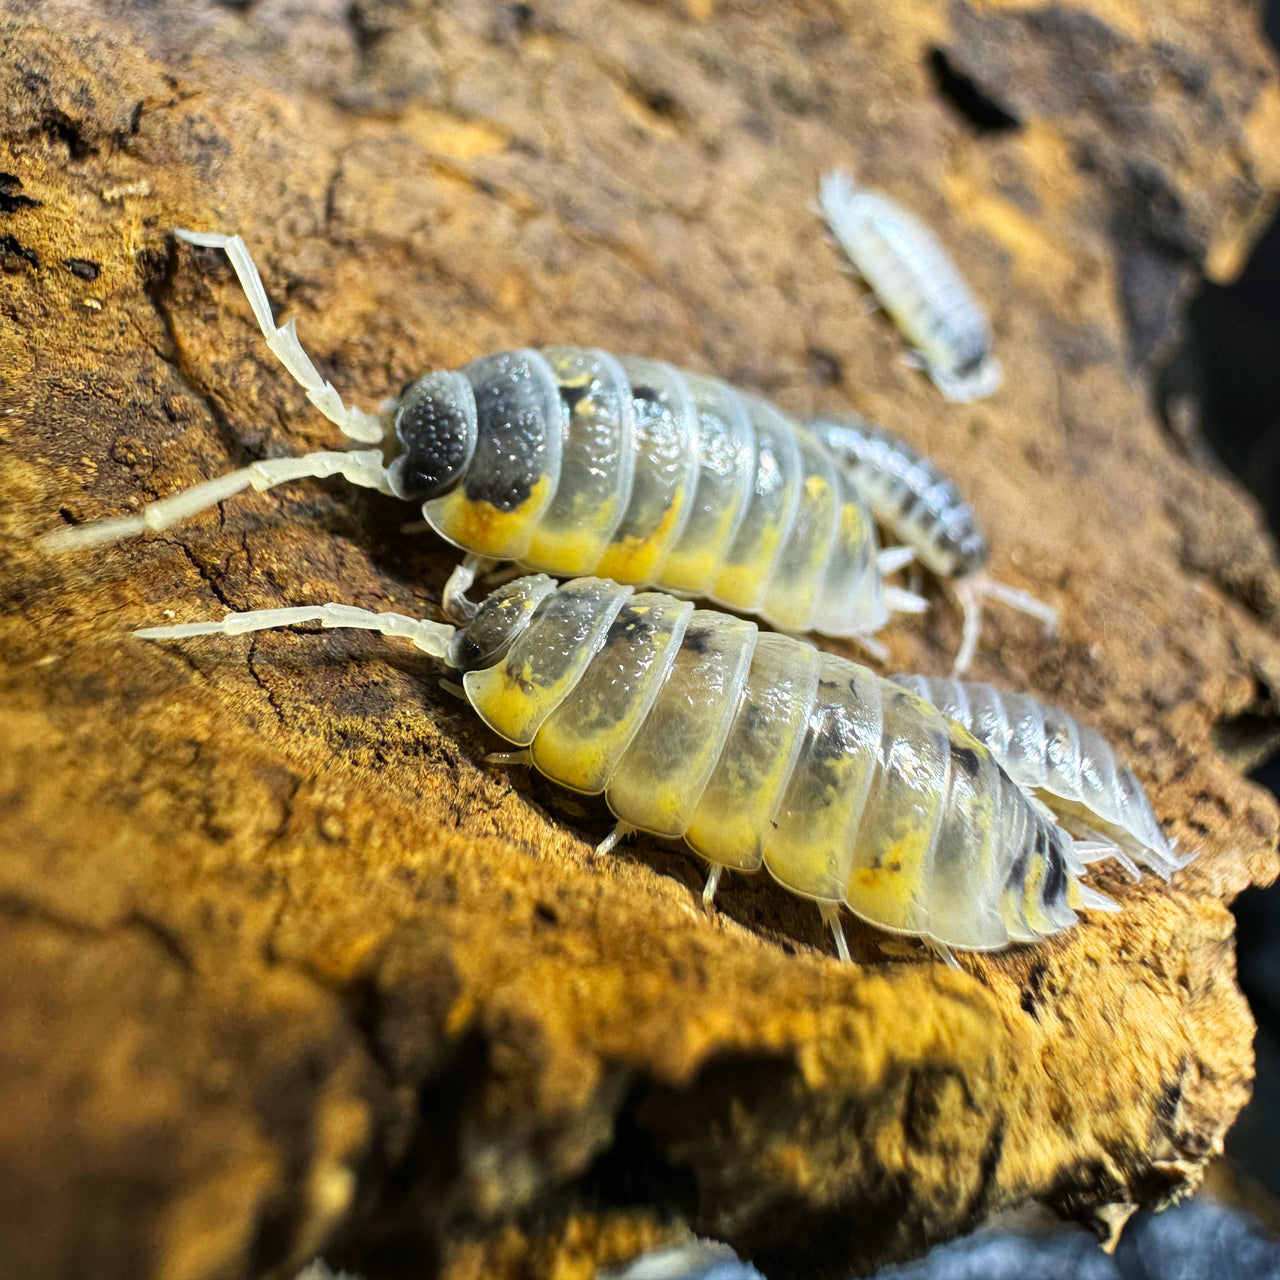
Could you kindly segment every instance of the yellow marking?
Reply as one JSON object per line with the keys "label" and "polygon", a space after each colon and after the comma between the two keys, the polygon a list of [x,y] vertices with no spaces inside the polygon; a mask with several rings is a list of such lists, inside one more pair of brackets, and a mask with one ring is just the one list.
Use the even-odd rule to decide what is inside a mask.
{"label": "yellow marking", "polygon": [[780,539],[779,524],[775,523],[764,528],[748,560],[727,565],[722,569],[716,580],[713,593],[716,599],[732,606],[747,609],[755,607],[763,593],[766,577],[775,557]]}
{"label": "yellow marking", "polygon": [[536,520],[551,497],[551,485],[545,474],[534,485],[528,498],[517,508],[504,512],[487,502],[473,502],[467,499],[463,487],[440,499],[441,507],[428,502],[426,512],[429,522],[446,538],[467,550],[496,559],[521,559],[526,551]]}
{"label": "yellow marking", "polygon": [[700,538],[696,545],[686,546],[678,544],[662,567],[661,578],[662,584],[670,589],[688,591],[701,594],[707,592],[714,582],[727,547],[737,509],[731,508],[720,515],[705,538]]}
{"label": "yellow marking", "polygon": [[610,499],[595,510],[580,511],[586,503],[576,503],[572,514],[568,515],[560,528],[548,528],[545,522],[535,529],[528,551],[520,560],[524,567],[541,569],[558,574],[591,574],[599,565],[605,544],[605,532],[615,521],[617,497]]}
{"label": "yellow marking", "polygon": [[892,928],[913,931],[923,923],[923,913],[920,901],[923,895],[923,871],[933,843],[934,815],[929,813],[927,826],[921,827],[907,818],[895,824],[894,837],[881,856],[869,865],[857,866],[850,878],[846,899],[849,907],[867,919]]}
{"label": "yellow marking", "polygon": [[668,550],[685,502],[685,490],[682,484],[675,491],[660,522],[649,536],[629,535],[608,545],[595,571],[598,576],[611,578],[624,583],[649,584],[655,580],[655,572]]}

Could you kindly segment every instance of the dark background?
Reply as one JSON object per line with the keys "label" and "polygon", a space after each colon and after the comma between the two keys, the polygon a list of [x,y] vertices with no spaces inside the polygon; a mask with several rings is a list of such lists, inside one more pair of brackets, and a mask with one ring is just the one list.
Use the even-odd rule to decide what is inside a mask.
{"label": "dark background", "polygon": [[[1183,340],[1155,381],[1166,421],[1188,447],[1205,446],[1204,465],[1223,464],[1255,494],[1265,509],[1272,533],[1280,542],[1280,222],[1277,218],[1258,245],[1243,276],[1229,287],[1206,285],[1191,306]],[[1228,1155],[1280,1203],[1280,886],[1246,892],[1237,902],[1240,979],[1258,1022],[1255,1098],[1226,1140]],[[1280,796],[1280,755],[1277,751],[1254,770],[1253,778]],[[1280,48],[1280,3],[1272,2],[1267,13],[1267,31],[1273,45]]]}

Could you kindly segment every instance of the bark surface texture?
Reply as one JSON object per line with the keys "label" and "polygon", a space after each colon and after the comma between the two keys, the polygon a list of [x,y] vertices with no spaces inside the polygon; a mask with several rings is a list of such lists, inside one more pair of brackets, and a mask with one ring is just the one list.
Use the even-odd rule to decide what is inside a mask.
{"label": "bark surface texture", "polygon": [[[1280,96],[1253,5],[1178,0],[1042,5],[798,1],[781,4],[284,0],[166,5],[7,0],[0,39],[0,1267],[4,1277],[219,1278],[287,1275],[316,1251],[379,1276],[583,1277],[690,1230],[727,1240],[772,1278],[838,1276],[918,1252],[1000,1208],[1034,1199],[1104,1226],[1193,1186],[1250,1091],[1252,1022],[1234,979],[1232,896],[1275,878],[1276,805],[1243,777],[1278,725],[1280,573],[1254,508],[1232,483],[1195,465],[1152,413],[1147,367],[1200,274],[1225,279],[1238,267],[1280,183]],[[1105,732],[1136,767],[1173,835],[1202,856],[1171,885],[1097,876],[1125,907],[1044,944],[945,966],[850,924],[856,964],[838,965],[813,907],[763,879],[726,879],[715,918],[700,911],[696,859],[649,840],[594,860],[608,815],[524,772],[485,765],[495,741],[420,656],[363,634],[291,632],[160,647],[125,634],[143,624],[326,599],[432,616],[455,553],[428,534],[401,532],[414,511],[333,480],[242,497],[168,534],[68,559],[41,556],[31,539],[60,522],[112,515],[254,459],[335,445],[335,435],[268,355],[224,258],[174,243],[173,226],[241,232],[325,375],[367,409],[420,373],[499,349],[561,341],[657,356],[757,389],[793,413],[854,408],[892,427],[954,472],[989,528],[996,575],[1059,606],[1062,638],[990,609],[975,675],[1058,702]],[[819,173],[839,164],[891,192],[935,226],[992,312],[1007,385],[992,401],[955,407],[900,361],[900,339],[840,270],[812,211]],[[889,630],[894,669],[944,671],[959,639],[957,611],[942,597],[927,617]]]}

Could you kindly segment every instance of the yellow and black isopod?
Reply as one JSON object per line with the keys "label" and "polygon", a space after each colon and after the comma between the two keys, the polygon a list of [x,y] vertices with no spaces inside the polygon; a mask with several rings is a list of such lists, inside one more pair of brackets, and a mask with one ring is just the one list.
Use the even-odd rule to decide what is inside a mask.
{"label": "yellow and black isopod", "polygon": [[766,870],[784,887],[819,904],[843,958],[849,954],[837,916],[841,904],[877,928],[922,939],[947,956],[950,948],[988,950],[1047,937],[1075,923],[1077,908],[1116,909],[1112,901],[1080,881],[1087,863],[1114,852],[1106,843],[1077,841],[1029,799],[978,738],[921,697],[868,669],[788,636],[762,632],[749,620],[695,607],[692,602],[591,577],[558,584],[547,575],[531,575],[491,592],[465,628],[333,604],[228,615],[222,620],[149,628],[136,634],[157,639],[240,633],[311,621],[402,636],[459,672],[465,697],[487,725],[519,750],[501,758],[531,763],[554,782],[583,794],[602,794],[620,823],[603,847],[633,830],[682,841],[711,865],[704,897],[709,903],[723,869]]}
{"label": "yellow and black isopod", "polygon": [[104,519],[58,530],[40,539],[46,550],[72,550],[168,527],[247,489],[265,490],[292,480],[340,474],[355,484],[421,504],[425,519],[442,537],[469,553],[445,587],[445,612],[461,619],[471,608],[464,595],[487,562],[508,561],[561,576],[589,573],[709,599],[736,611],[758,615],[780,629],[856,638],[874,652],[884,652],[872,638],[895,610],[922,612],[927,602],[884,581],[913,557],[911,548],[880,549],[871,512],[851,477],[812,435],[767,402],[712,378],[678,370],[663,362],[571,346],[516,350],[478,358],[457,371],[433,372],[409,384],[376,415],[348,406],[317,371],[297,338],[292,321],[277,329],[258,270],[239,236],[177,231],[180,240],[227,251],[271,350],[321,411],[351,439],[375,447],[263,460],[143,507],[137,515]]}

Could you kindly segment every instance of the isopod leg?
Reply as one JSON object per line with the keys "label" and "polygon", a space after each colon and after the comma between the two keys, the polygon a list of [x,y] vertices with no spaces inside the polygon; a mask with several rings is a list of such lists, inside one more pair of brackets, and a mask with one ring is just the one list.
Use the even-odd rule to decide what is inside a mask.
{"label": "isopod leg", "polygon": [[618,843],[636,832],[637,828],[619,820],[611,833],[595,847],[595,855],[602,856],[610,852]]}
{"label": "isopod leg", "polygon": [[230,260],[269,348],[293,378],[307,393],[308,399],[348,437],[364,443],[378,443],[384,438],[382,418],[345,405],[336,389],[321,376],[297,338],[294,320],[281,327],[275,326],[270,303],[259,273],[241,236],[174,229],[177,238],[198,247],[224,249]]}
{"label": "isopod leg", "polygon": [[954,585],[958,601],[963,611],[964,619],[962,644],[953,666],[952,675],[959,675],[967,670],[975,654],[981,627],[982,600],[992,598],[1040,620],[1046,635],[1051,636],[1056,632],[1058,617],[1057,610],[1026,592],[995,581],[983,572],[958,581]]}
{"label": "isopod leg", "polygon": [[916,558],[916,551],[914,547],[902,545],[883,548],[877,552],[876,561],[878,571],[882,577],[887,577],[911,564]]}
{"label": "isopod leg", "polygon": [[923,940],[929,948],[935,955],[950,967],[958,970],[962,968],[950,947],[935,939],[927,938]]}
{"label": "isopod leg", "polygon": [[266,459],[145,505],[137,515],[100,520],[55,531],[37,538],[37,544],[46,551],[58,552],[118,541],[150,531],[162,531],[241,492],[252,489],[263,492],[278,485],[302,478],[326,478],[340,474],[353,484],[396,496],[378,450],[323,451],[301,456]]}
{"label": "isopod leg", "polygon": [[838,905],[831,903],[819,901],[818,905],[822,919],[832,933],[840,961],[844,963],[851,963],[851,956],[839,916]]}
{"label": "isopod leg", "polygon": [[479,576],[489,571],[499,562],[469,552],[454,569],[446,583],[442,599],[442,609],[446,617],[466,622],[476,614],[477,606],[467,598],[466,594]]}
{"label": "isopod leg", "polygon": [[530,750],[526,748],[520,750],[508,752],[492,752],[485,755],[485,762],[493,765],[510,766],[524,766],[532,764],[532,755]]}
{"label": "isopod leg", "polygon": [[710,914],[714,908],[714,897],[721,877],[726,867],[720,864],[712,864],[709,871],[702,895],[703,906]]}

